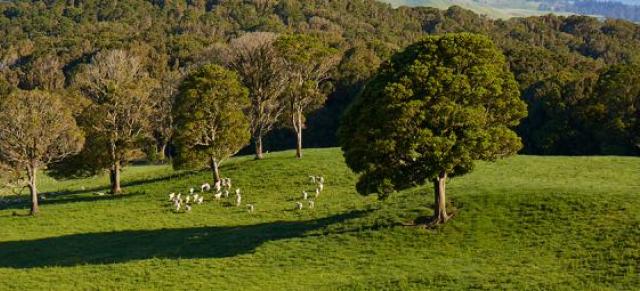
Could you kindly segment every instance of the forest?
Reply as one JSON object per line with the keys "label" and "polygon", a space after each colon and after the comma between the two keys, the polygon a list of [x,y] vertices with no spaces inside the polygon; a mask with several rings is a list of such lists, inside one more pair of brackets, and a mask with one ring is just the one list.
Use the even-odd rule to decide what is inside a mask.
{"label": "forest", "polygon": [[[80,124],[92,115],[82,114],[87,102],[81,95],[77,75],[102,51],[124,49],[140,59],[141,69],[164,90],[150,89],[150,101],[171,98],[178,79],[205,64],[216,64],[229,67],[225,56],[234,41],[251,32],[267,32],[282,35],[304,34],[320,40],[324,46],[336,51],[339,57],[318,87],[328,98],[308,114],[301,133],[305,147],[328,147],[337,145],[336,133],[342,113],[365,86],[378,67],[394,53],[427,35],[438,35],[450,32],[469,32],[488,35],[506,56],[507,65],[514,74],[529,113],[517,130],[524,143],[523,153],[547,155],[637,155],[640,151],[640,84],[636,73],[640,65],[640,26],[627,21],[610,19],[604,20],[583,16],[560,17],[552,15],[504,20],[492,20],[458,7],[442,10],[430,8],[393,8],[389,5],[370,0],[351,1],[343,0],[322,1],[272,0],[232,1],[197,0],[155,1],[132,0],[124,1],[69,0],[65,1],[22,1],[0,2],[0,97],[14,90],[40,89],[59,94]],[[130,155],[147,159],[160,159],[175,152],[176,145],[166,135],[166,119],[171,113],[156,105],[151,130]],[[296,136],[288,118],[277,122],[264,138],[265,151],[295,147]],[[87,132],[86,144],[94,140]]]}

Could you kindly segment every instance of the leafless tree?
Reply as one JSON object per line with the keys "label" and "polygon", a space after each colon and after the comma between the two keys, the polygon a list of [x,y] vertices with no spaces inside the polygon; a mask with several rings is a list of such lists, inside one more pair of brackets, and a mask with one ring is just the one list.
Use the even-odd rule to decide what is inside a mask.
{"label": "leafless tree", "polygon": [[230,65],[240,76],[244,84],[249,90],[251,104],[249,114],[252,137],[255,144],[256,159],[263,159],[263,146],[262,139],[274,127],[285,108],[283,94],[286,88],[287,78],[283,62],[273,44],[278,35],[265,32],[256,32],[246,34],[231,41],[230,50]]}
{"label": "leafless tree", "polygon": [[81,131],[78,127],[72,114],[58,97],[44,91],[35,90],[33,91],[16,91],[2,100],[2,106],[0,106],[0,164],[6,170],[10,170],[14,173],[26,173],[32,201],[31,214],[36,215],[39,211],[38,203],[37,176],[38,171],[53,162],[57,161],[77,152],[81,149],[84,139]]}
{"label": "leafless tree", "polygon": [[112,50],[98,53],[92,60],[90,64],[84,66],[73,81],[83,95],[92,102],[86,109],[94,117],[91,126],[93,131],[102,136],[107,142],[111,188],[113,194],[121,193],[120,174],[122,165],[127,159],[126,152],[138,146],[138,142],[149,132],[150,117],[153,111],[150,95],[156,84],[148,76],[142,65],[140,58],[124,50]]}

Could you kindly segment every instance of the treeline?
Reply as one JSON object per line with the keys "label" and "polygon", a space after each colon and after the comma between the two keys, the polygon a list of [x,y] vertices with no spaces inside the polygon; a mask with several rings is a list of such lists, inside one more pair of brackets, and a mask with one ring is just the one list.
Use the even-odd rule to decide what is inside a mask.
{"label": "treeline", "polygon": [[[78,91],[74,77],[101,52],[120,48],[134,54],[152,81],[163,85],[148,98],[156,99],[176,93],[175,82],[202,65],[213,63],[230,68],[223,52],[228,51],[232,42],[248,32],[269,32],[279,34],[305,34],[318,39],[323,45],[336,51],[339,57],[318,88],[329,98],[307,116],[303,138],[305,146],[337,146],[335,134],[342,113],[380,65],[393,53],[428,34],[440,34],[448,32],[472,32],[486,34],[502,49],[531,113],[518,130],[525,143],[525,154],[638,154],[638,92],[632,76],[640,59],[640,27],[630,22],[578,16],[567,17],[547,16],[506,20],[491,20],[455,6],[445,11],[428,8],[393,8],[375,1],[320,0],[186,1],[119,1],[77,0],[73,1],[17,1],[0,3],[0,94],[6,95],[13,90],[42,89],[62,95],[65,103],[78,118],[87,101]],[[134,150],[125,153],[135,159],[175,154],[175,145],[165,131],[167,120],[156,114],[151,123],[156,127]],[[297,138],[288,119],[280,119],[263,141],[265,150],[295,147]]]}
{"label": "treeline", "polygon": [[640,6],[636,5],[630,5],[615,1],[606,1],[586,0],[584,1],[547,1],[541,5],[541,10],[563,11],[586,15],[598,15],[610,18],[624,19],[635,22],[640,22]]}

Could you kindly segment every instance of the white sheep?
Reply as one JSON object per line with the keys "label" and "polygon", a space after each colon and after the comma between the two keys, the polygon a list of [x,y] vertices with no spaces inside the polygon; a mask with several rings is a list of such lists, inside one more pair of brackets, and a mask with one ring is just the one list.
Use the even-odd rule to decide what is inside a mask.
{"label": "white sheep", "polygon": [[312,209],[315,207],[315,202],[313,200],[309,200],[308,202],[309,204],[309,208]]}
{"label": "white sheep", "polygon": [[295,209],[298,210],[302,210],[303,208],[303,204],[300,202],[296,202],[296,206]]}
{"label": "white sheep", "polygon": [[238,208],[241,204],[241,202],[242,198],[240,194],[237,194],[236,197],[236,206],[238,206]]}
{"label": "white sheep", "polygon": [[186,212],[190,212],[192,208],[190,208],[192,207],[188,204],[185,205],[185,210]]}
{"label": "white sheep", "polygon": [[236,195],[240,195],[241,193],[240,187],[239,189],[238,187],[235,191]]}
{"label": "white sheep", "polygon": [[176,195],[175,193],[170,193],[169,196],[169,201],[173,201]]}
{"label": "white sheep", "polygon": [[190,188],[189,192],[191,196],[192,195],[193,195],[195,191],[195,189],[194,188]]}
{"label": "white sheep", "polygon": [[228,190],[224,190],[224,192],[223,193],[225,198],[228,198],[229,196],[229,191]]}
{"label": "white sheep", "polygon": [[202,196],[200,196],[197,201],[198,206],[199,205],[203,204],[204,200],[204,197]]}
{"label": "white sheep", "polygon": [[181,204],[180,200],[176,200],[174,203],[174,207],[177,209],[175,210],[176,212],[180,211],[181,205]]}
{"label": "white sheep", "polygon": [[247,204],[248,211],[251,213],[254,212],[255,207],[254,206],[253,204]]}
{"label": "white sheep", "polygon": [[223,193],[219,192],[215,194],[214,197],[216,200],[220,200],[222,196],[222,194]]}
{"label": "white sheep", "polygon": [[315,196],[316,198],[319,197],[319,196],[321,192],[319,188],[316,188]]}
{"label": "white sheep", "polygon": [[324,184],[323,183],[319,183],[317,189],[318,187],[319,191],[323,191],[324,189]]}
{"label": "white sheep", "polygon": [[176,200],[182,200],[181,195],[183,194],[179,193],[178,194],[176,197]]}
{"label": "white sheep", "polygon": [[189,204],[191,200],[191,196],[187,196],[186,199],[186,203]]}
{"label": "white sheep", "polygon": [[320,184],[324,184],[325,180],[324,177],[320,176],[317,178],[317,179]]}
{"label": "white sheep", "polygon": [[302,194],[302,198],[305,200],[309,199],[308,198],[308,193],[305,191],[303,191]]}
{"label": "white sheep", "polygon": [[201,192],[206,192],[211,190],[211,185],[207,183],[206,183],[202,185],[201,188]]}

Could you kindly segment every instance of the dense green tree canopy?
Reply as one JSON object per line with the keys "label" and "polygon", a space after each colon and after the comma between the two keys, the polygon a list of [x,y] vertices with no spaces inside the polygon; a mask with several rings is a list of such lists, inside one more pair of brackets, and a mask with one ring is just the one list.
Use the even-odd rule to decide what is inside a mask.
{"label": "dense green tree canopy", "polygon": [[188,76],[180,86],[178,95],[174,103],[173,117],[175,125],[175,133],[174,142],[176,147],[177,157],[173,160],[175,168],[194,168],[211,167],[216,181],[221,179],[218,169],[218,164],[236,153],[248,144],[250,138],[249,121],[245,113],[249,105],[248,91],[240,82],[237,74],[216,65],[205,65]]}
{"label": "dense green tree canopy", "polygon": [[379,193],[385,195],[394,190],[407,188],[427,182],[465,174],[472,170],[475,160],[493,160],[516,153],[522,146],[520,139],[513,129],[526,114],[526,106],[519,96],[517,85],[512,74],[507,68],[505,58],[487,37],[464,33],[428,37],[394,56],[388,64],[383,65],[379,73],[375,76],[345,115],[340,132],[340,139],[347,164],[356,172],[362,174],[356,188],[361,194]]}

